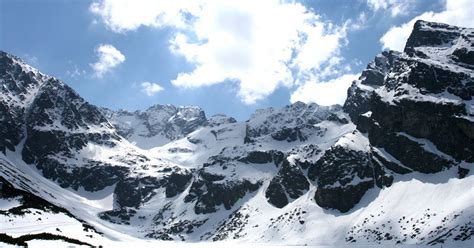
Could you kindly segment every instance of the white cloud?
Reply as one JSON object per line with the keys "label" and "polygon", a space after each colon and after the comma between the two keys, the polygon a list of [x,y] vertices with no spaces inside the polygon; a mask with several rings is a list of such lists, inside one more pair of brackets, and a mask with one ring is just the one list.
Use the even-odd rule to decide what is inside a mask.
{"label": "white cloud", "polygon": [[310,102],[314,102],[320,105],[324,105],[326,106],[336,104],[343,104],[346,99],[347,95],[347,90],[353,81],[357,79],[361,74],[346,74],[337,78],[330,80],[326,82],[318,82],[315,80],[310,80],[306,82],[294,91],[291,96],[290,101],[293,103],[297,101],[300,101],[308,103]]}
{"label": "white cloud", "polygon": [[164,90],[164,88],[158,84],[154,83],[147,82],[143,82],[139,85],[141,86],[141,91],[147,95],[150,96],[152,96],[159,92]]}
{"label": "white cloud", "polygon": [[391,16],[394,17],[402,15],[406,15],[410,9],[410,5],[411,7],[414,3],[414,0],[367,0],[367,6],[374,11],[384,10],[385,11],[390,11]]}
{"label": "white cloud", "polygon": [[[339,50],[345,43],[346,29],[324,21],[317,15],[298,3],[288,3],[276,0],[266,0],[252,1],[248,0],[236,1],[219,0],[211,1],[151,1],[141,0],[132,2],[104,0],[91,4],[91,11],[100,16],[109,28],[116,32],[125,32],[135,30],[141,26],[160,28],[173,27],[177,33],[170,41],[170,49],[174,54],[182,56],[196,68],[189,72],[181,72],[171,83],[177,87],[188,88],[200,87],[227,82],[239,83],[238,96],[246,103],[251,104],[266,97],[279,87],[291,87],[299,82],[301,77],[316,77],[320,74],[326,76],[335,70],[330,69],[341,65]],[[329,73],[321,74],[322,69]]]}
{"label": "white cloud", "polygon": [[367,13],[363,11],[359,14],[359,15],[355,20],[349,19],[347,21],[348,28],[351,30],[358,30],[365,29],[368,21]]}
{"label": "white cloud", "polygon": [[200,5],[199,1],[179,0],[175,0],[171,1],[167,0],[99,0],[99,1],[92,3],[89,9],[93,13],[100,16],[105,23],[112,31],[122,33],[135,30],[142,26],[162,27],[165,26],[184,27],[186,24],[186,18],[188,14],[198,11]]}
{"label": "white cloud", "polygon": [[374,9],[372,10],[376,11],[380,9],[384,9],[388,8],[388,1],[386,0],[367,0],[367,5],[368,3],[369,8]]}
{"label": "white cloud", "polygon": [[471,17],[474,12],[474,6],[471,0],[447,0],[445,4],[445,9],[440,12],[426,12],[399,26],[390,28],[388,32],[386,32],[380,40],[384,49],[390,49],[399,51],[403,51],[406,42],[413,28],[415,22],[420,19],[422,20],[446,23],[448,24],[474,28],[474,19]]}
{"label": "white cloud", "polygon": [[107,44],[101,44],[95,51],[98,57],[99,58],[97,62],[90,65],[94,71],[94,75],[99,78],[102,78],[106,73],[110,71],[117,66],[125,61],[125,56],[121,52],[111,45]]}
{"label": "white cloud", "polygon": [[77,65],[74,65],[74,69],[66,71],[66,75],[72,78],[73,79],[77,80],[82,76],[86,74],[86,71],[84,70],[79,69]]}

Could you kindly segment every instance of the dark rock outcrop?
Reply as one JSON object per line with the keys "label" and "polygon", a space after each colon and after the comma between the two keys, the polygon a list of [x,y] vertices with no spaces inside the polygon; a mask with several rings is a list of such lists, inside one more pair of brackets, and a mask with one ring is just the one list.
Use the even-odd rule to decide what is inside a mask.
{"label": "dark rock outcrop", "polygon": [[[474,124],[468,117],[473,115],[469,102],[474,94],[474,74],[468,65],[458,62],[454,59],[449,48],[458,44],[473,44],[473,31],[442,24],[418,21],[406,45],[405,53],[385,52],[377,56],[376,60],[369,65],[362,75],[359,81],[354,82],[348,92],[348,98],[344,107],[360,130],[367,133],[371,144],[385,149],[391,154],[412,169],[423,172],[436,172],[453,165],[453,160],[474,161]],[[380,68],[377,73],[383,72],[385,76],[377,78],[377,83],[367,75],[373,74],[374,68]],[[380,64],[380,60],[389,62]],[[435,149],[429,149],[432,143]]]}
{"label": "dark rock outcrop", "polygon": [[249,152],[246,156],[241,157],[238,161],[246,163],[257,164],[262,164],[269,163],[273,162],[278,167],[283,160],[284,156],[282,152],[274,150],[270,150],[272,151],[253,151]]}
{"label": "dark rock outcrop", "polygon": [[374,160],[370,151],[364,151],[354,150],[348,147],[336,145],[327,150],[319,160],[308,169],[308,178],[316,182],[318,187],[315,196],[316,203],[322,207],[336,209],[342,212],[347,212],[357,204],[368,189],[376,187],[383,188],[391,185],[393,178],[390,174],[386,173],[384,168]]}
{"label": "dark rock outcrop", "polygon": [[228,210],[232,208],[237,201],[242,198],[248,193],[255,191],[259,188],[261,183],[253,183],[245,179],[239,180],[232,180],[226,181],[223,176],[215,175],[206,175],[207,173],[201,170],[200,175],[192,184],[188,194],[184,199],[184,202],[194,202],[194,210],[196,214],[206,214],[216,212],[218,206],[223,205],[224,208]]}
{"label": "dark rock outcrop", "polygon": [[0,152],[5,153],[7,149],[13,152],[24,136],[23,130],[23,126],[25,122],[24,116],[33,94],[42,83],[50,79],[50,77],[41,74],[35,69],[25,64],[17,57],[4,52],[0,50],[0,83],[1,81],[0,94]]}
{"label": "dark rock outcrop", "polygon": [[296,199],[303,195],[309,188],[310,184],[302,171],[297,165],[289,163],[287,159],[284,159],[280,169],[276,176],[271,180],[269,185],[265,192],[265,195],[269,203],[279,208],[286,206],[289,202],[288,198],[292,199]]}

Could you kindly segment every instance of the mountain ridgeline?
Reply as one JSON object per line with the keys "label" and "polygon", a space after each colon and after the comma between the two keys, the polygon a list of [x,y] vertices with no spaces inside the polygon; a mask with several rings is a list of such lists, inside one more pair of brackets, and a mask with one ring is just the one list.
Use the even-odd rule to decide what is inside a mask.
{"label": "mountain ridgeline", "polygon": [[[17,215],[29,215],[28,208],[37,208],[27,200],[45,201],[41,206],[54,206],[40,210],[57,209],[94,229],[94,235],[115,238],[117,232],[137,238],[191,241],[237,239],[254,242],[281,242],[291,244],[337,244],[350,242],[376,244],[435,244],[455,242],[473,242],[474,230],[474,98],[474,30],[418,20],[403,52],[384,51],[375,58],[349,88],[345,105],[322,106],[297,102],[279,109],[271,108],[258,110],[244,123],[223,115],[207,117],[200,107],[177,107],[170,105],[155,105],[143,111],[111,110],[94,106],[86,101],[64,82],[43,74],[12,55],[0,51],[0,198],[11,203],[16,195],[9,194],[14,189],[30,196],[20,201],[24,208],[0,208],[0,221],[5,222]],[[87,243],[95,243],[91,234],[82,237]]]}

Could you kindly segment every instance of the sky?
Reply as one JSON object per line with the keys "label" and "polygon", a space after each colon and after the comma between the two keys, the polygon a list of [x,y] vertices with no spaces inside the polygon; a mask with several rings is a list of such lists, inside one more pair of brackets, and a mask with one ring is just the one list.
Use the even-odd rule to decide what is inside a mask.
{"label": "sky", "polygon": [[474,8],[473,0],[317,0],[285,1],[263,0],[218,0],[208,1],[173,0],[0,0],[0,50],[16,55],[41,71],[64,81],[92,104],[113,109],[142,110],[154,104],[193,105],[202,107],[209,117],[220,112],[244,121],[258,108],[279,107],[298,101],[315,102],[321,105],[343,104],[347,89],[376,55],[386,49],[402,51],[416,19],[440,22],[467,27],[474,27]]}

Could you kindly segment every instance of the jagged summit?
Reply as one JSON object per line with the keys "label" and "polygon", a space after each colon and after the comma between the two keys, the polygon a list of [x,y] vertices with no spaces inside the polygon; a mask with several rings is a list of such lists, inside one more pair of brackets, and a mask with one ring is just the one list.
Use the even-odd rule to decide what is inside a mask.
{"label": "jagged summit", "polygon": [[163,145],[177,139],[181,138],[194,131],[198,128],[207,125],[207,119],[203,110],[196,106],[184,106],[176,107],[172,105],[162,105],[156,104],[143,111],[136,111],[132,112],[124,110],[114,111],[107,109],[102,109],[102,113],[107,116],[120,134],[141,148],[147,149]]}
{"label": "jagged summit", "polygon": [[453,26],[450,25],[418,20],[414,26],[413,31],[407,41],[404,51],[408,55],[425,59],[433,59],[444,64],[444,66],[452,65],[457,70],[464,70],[467,72],[474,69],[474,42],[473,44],[474,30],[471,28],[465,28]]}
{"label": "jagged summit", "polygon": [[[343,109],[348,112],[358,129],[369,134],[369,138],[374,146],[381,146],[386,151],[398,158],[403,164],[425,171],[440,171],[444,167],[450,167],[454,161],[465,160],[469,162],[473,162],[474,146],[472,128],[472,120],[474,115],[472,111],[474,91],[474,71],[470,69],[472,65],[459,60],[455,55],[459,51],[471,52],[474,39],[473,33],[474,29],[460,28],[443,24],[419,21],[415,25],[414,30],[409,39],[404,53],[389,51],[384,52],[376,57],[363,72],[359,80],[355,81],[348,91],[348,97]],[[424,156],[425,149],[418,150],[418,155],[407,155],[405,163],[405,150],[412,144],[423,142],[423,138],[432,142],[436,148],[427,154],[426,166],[419,166],[425,161],[418,159]],[[402,148],[399,144],[406,144]],[[438,154],[433,156],[429,154]]]}

